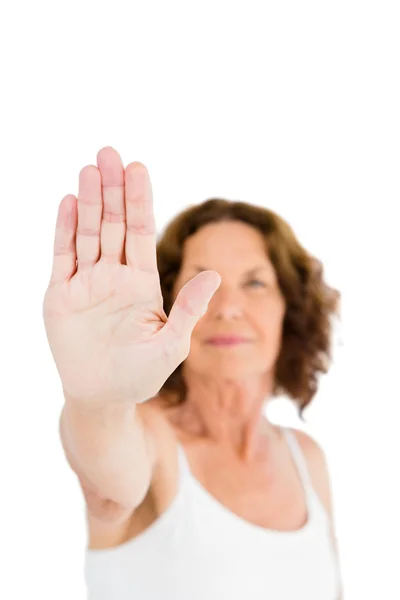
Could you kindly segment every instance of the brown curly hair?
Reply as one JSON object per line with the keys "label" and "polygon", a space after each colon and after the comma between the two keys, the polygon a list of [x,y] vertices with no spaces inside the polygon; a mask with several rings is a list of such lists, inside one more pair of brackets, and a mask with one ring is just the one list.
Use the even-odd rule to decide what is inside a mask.
{"label": "brown curly hair", "polygon": [[[232,201],[222,198],[211,198],[200,204],[190,206],[175,217],[165,229],[157,243],[157,260],[165,312],[168,316],[173,303],[172,292],[175,280],[179,273],[183,256],[183,246],[186,239],[206,224],[224,221],[241,221],[255,227],[264,237],[267,253],[276,271],[278,283],[286,302],[286,313],[284,318],[281,349],[276,363],[274,391],[275,396],[285,394],[297,403],[300,417],[318,390],[318,374],[327,372],[332,360],[332,316],[339,315],[340,292],[326,284],[323,278],[323,267],[321,262],[302,247],[289,224],[272,210],[240,201]],[[185,401],[186,385],[181,372],[182,362],[165,382],[159,392],[160,397],[164,391],[179,404]]]}

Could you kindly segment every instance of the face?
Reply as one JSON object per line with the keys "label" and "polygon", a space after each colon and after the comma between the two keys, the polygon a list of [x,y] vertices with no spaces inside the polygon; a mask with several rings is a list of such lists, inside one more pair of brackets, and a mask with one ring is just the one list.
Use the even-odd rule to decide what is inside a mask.
{"label": "face", "polygon": [[[267,255],[263,237],[256,229],[240,221],[207,224],[185,241],[182,266],[174,287],[174,299],[182,286],[202,270],[212,269],[218,272],[222,279],[220,286],[211,299],[206,313],[198,322],[192,334],[190,352],[184,363],[184,369],[189,369],[200,375],[228,379],[273,373],[274,367],[280,349],[285,302],[278,286],[275,270]],[[211,339],[220,336],[238,336],[244,339],[239,343],[231,343],[229,339],[222,343],[212,343]]]}

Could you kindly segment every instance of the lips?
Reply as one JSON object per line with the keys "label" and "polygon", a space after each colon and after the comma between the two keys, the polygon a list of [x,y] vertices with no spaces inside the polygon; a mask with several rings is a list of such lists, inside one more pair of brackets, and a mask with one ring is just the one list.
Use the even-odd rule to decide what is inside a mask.
{"label": "lips", "polygon": [[229,346],[244,343],[248,340],[240,336],[232,335],[228,336],[214,336],[205,340],[208,344],[220,346]]}

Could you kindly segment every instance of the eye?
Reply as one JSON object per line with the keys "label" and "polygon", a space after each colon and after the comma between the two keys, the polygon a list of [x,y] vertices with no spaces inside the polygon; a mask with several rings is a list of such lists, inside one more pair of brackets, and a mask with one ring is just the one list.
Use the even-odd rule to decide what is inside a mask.
{"label": "eye", "polygon": [[253,286],[254,286],[255,283],[257,288],[259,286],[265,287],[266,285],[263,281],[255,279],[253,279],[248,282],[248,283]]}

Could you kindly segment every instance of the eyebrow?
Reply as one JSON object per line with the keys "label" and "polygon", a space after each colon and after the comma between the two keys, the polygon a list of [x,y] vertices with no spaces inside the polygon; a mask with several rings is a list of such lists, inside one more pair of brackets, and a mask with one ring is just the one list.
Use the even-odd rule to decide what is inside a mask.
{"label": "eyebrow", "polygon": [[[246,274],[250,275],[260,270],[269,270],[267,266],[266,265],[262,265],[257,267],[256,267],[247,271]],[[200,272],[207,270],[206,268],[195,265],[191,267],[188,268],[192,268]]]}

